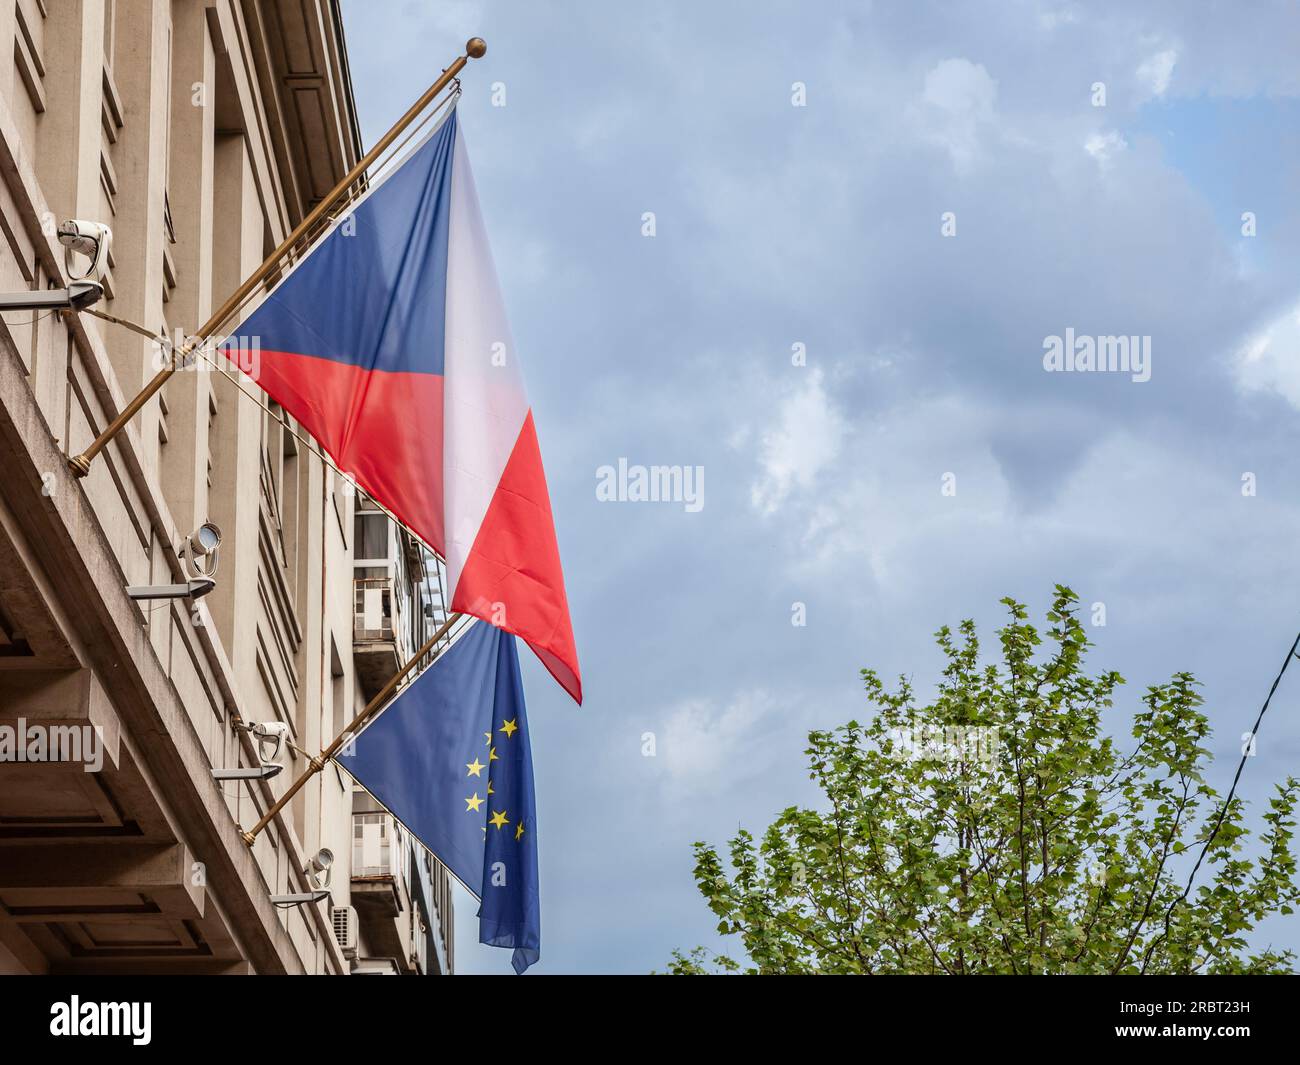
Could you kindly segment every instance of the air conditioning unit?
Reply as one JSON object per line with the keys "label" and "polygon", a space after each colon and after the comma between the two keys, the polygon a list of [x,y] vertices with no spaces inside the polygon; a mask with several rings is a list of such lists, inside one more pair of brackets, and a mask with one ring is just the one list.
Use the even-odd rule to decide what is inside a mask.
{"label": "air conditioning unit", "polygon": [[333,927],[336,941],[345,958],[351,960],[357,957],[357,910],[353,907],[347,906],[333,909],[332,913]]}

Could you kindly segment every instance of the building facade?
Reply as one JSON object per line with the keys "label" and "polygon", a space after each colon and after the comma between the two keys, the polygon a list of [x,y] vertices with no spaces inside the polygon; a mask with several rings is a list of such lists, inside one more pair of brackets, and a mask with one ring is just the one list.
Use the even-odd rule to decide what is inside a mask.
{"label": "building facade", "polygon": [[[451,894],[446,872],[336,766],[326,765],[249,848],[240,836],[444,618],[439,564],[326,464],[289,418],[250,386],[200,360],[175,375],[78,480],[67,466],[157,371],[162,348],[144,336],[82,312],[0,315],[0,973],[448,973],[453,965]],[[105,222],[114,232],[101,311],[171,338],[196,329],[362,154],[337,0],[10,0],[0,6],[0,292],[31,292],[66,286],[70,270],[55,227],[68,217]],[[125,589],[186,580],[181,545],[206,521],[222,529],[215,589],[204,598],[138,601]],[[262,766],[251,722],[286,725],[283,770],[268,780],[216,780],[213,772]],[[328,902],[276,906],[271,897],[313,891],[309,860],[324,848],[333,853]]]}

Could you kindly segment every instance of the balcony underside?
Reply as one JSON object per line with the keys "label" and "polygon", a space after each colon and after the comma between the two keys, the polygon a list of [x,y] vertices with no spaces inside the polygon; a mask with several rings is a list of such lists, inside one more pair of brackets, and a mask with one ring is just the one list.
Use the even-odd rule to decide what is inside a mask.
{"label": "balcony underside", "polygon": [[393,958],[402,973],[411,972],[411,964],[406,954],[397,918],[404,912],[394,876],[387,875],[356,876],[351,879],[351,901],[357,912],[362,938],[367,947],[367,956]]}
{"label": "balcony underside", "polygon": [[367,700],[373,698],[393,676],[397,672],[401,665],[396,642],[392,640],[375,640],[354,642],[354,662],[357,679]]}

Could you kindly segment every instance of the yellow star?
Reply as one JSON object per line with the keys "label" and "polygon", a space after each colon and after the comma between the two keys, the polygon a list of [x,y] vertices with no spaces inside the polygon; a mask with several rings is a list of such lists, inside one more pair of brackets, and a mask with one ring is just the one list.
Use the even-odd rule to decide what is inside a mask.
{"label": "yellow star", "polygon": [[514,732],[518,730],[517,719],[512,719],[505,722],[498,731],[506,732],[507,738],[512,738]]}
{"label": "yellow star", "polygon": [[498,757],[495,750],[495,747],[491,747],[489,754],[489,761],[498,760]]}
{"label": "yellow star", "polygon": [[494,787],[492,782],[489,778],[488,787],[488,795],[490,796],[495,794]]}
{"label": "yellow star", "polygon": [[498,828],[498,830],[506,826],[508,822],[505,811],[498,811],[489,819],[489,823]]}
{"label": "yellow star", "polygon": [[485,737],[485,745],[491,746],[491,740],[492,734],[489,730],[484,733]]}
{"label": "yellow star", "polygon": [[476,776],[480,776],[481,772],[484,767],[485,766],[476,759],[472,762],[467,764],[468,775]]}
{"label": "yellow star", "polygon": [[473,796],[466,799],[467,805],[467,812],[478,812],[479,809],[484,800],[478,797],[476,792]]}
{"label": "yellow star", "polygon": [[524,833],[525,830],[523,820],[517,824],[515,835],[516,842],[520,839]]}

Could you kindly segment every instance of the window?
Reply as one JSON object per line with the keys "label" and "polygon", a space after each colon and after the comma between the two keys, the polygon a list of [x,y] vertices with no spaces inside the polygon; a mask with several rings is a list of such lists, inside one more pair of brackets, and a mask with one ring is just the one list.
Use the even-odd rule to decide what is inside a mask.
{"label": "window", "polygon": [[383,513],[371,511],[357,513],[354,518],[354,558],[361,560],[388,559],[388,518]]}
{"label": "window", "polygon": [[353,846],[353,876],[389,875],[393,872],[390,862],[390,847],[389,816],[384,813],[354,813]]}

